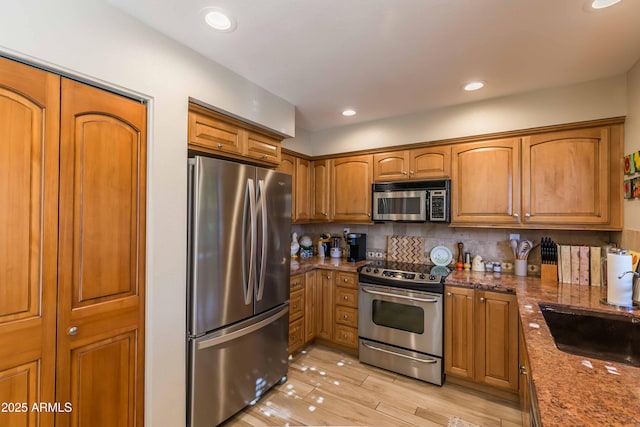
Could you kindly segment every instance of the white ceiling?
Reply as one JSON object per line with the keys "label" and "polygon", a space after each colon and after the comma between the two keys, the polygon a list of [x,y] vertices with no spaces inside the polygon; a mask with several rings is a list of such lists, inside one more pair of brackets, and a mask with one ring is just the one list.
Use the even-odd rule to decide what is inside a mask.
{"label": "white ceiling", "polygon": [[[208,57],[295,105],[297,127],[311,131],[427,110],[494,97],[603,78],[624,73],[640,58],[640,0],[625,0],[609,9],[590,11],[590,0],[107,0],[112,4],[161,32]],[[225,10],[237,20],[237,29],[230,33],[217,33],[202,24],[201,10],[209,5]],[[461,91],[464,83],[477,79],[487,81],[486,88],[472,93]],[[344,118],[340,113],[346,106],[358,110],[356,117]]]}

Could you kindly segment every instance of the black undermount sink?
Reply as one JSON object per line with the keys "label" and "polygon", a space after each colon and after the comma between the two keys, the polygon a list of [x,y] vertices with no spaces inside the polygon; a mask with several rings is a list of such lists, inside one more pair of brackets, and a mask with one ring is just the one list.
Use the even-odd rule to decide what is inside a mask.
{"label": "black undermount sink", "polygon": [[571,307],[540,303],[539,306],[553,338],[558,349],[573,354],[640,367],[640,319],[608,313],[596,313]]}

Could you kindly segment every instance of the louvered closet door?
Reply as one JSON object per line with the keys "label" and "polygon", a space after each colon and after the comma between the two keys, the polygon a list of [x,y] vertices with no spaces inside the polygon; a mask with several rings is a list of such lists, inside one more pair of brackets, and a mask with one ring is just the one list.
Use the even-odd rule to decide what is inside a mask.
{"label": "louvered closet door", "polygon": [[62,79],[60,167],[60,233],[59,256],[57,400],[72,402],[72,413],[56,415],[56,426],[141,426],[143,422],[144,301],[146,137],[145,133],[146,107],[138,102],[69,80]]}
{"label": "louvered closet door", "polygon": [[60,80],[58,76],[0,57],[0,405],[0,426],[53,426],[53,414],[31,411],[35,402],[54,402],[54,375],[55,361],[57,229],[58,179],[59,94]]}

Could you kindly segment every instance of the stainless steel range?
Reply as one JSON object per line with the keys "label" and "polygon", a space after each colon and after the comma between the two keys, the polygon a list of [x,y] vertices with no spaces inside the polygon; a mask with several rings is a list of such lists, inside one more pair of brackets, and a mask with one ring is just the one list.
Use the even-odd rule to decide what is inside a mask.
{"label": "stainless steel range", "polygon": [[443,379],[443,298],[444,280],[449,271],[446,267],[435,267],[418,264],[387,262],[376,262],[361,267],[359,274],[359,358],[362,362],[386,369],[435,384],[442,385]]}

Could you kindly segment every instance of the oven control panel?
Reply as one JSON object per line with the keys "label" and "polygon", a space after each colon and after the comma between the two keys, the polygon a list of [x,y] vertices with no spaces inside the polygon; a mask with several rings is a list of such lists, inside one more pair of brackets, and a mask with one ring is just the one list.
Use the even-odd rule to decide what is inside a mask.
{"label": "oven control panel", "polygon": [[377,278],[382,278],[394,281],[398,281],[409,282],[419,284],[431,284],[440,283],[442,280],[442,275],[438,274],[431,274],[423,272],[420,273],[416,272],[410,272],[380,268],[373,266],[364,266],[360,271],[361,276]]}

